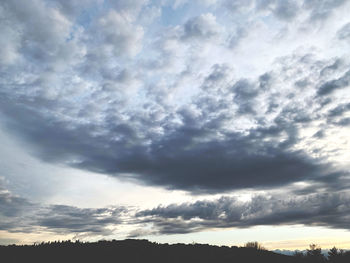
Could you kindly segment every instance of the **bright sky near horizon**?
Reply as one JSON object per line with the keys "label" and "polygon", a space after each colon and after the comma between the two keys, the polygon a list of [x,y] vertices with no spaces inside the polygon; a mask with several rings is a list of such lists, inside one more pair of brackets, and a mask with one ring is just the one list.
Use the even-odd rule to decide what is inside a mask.
{"label": "bright sky near horizon", "polygon": [[193,242],[223,245],[240,245],[256,239],[270,249],[302,249],[312,242],[325,247],[350,248],[350,15],[350,1],[344,0],[128,0],[3,0],[0,6],[0,244],[25,243],[62,239],[77,239],[88,241],[103,239],[145,238],[159,242]]}

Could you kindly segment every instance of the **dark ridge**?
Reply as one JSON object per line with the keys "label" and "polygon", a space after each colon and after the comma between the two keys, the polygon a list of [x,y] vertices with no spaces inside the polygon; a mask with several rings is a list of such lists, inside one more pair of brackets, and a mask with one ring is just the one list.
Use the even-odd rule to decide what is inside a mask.
{"label": "dark ridge", "polygon": [[242,262],[246,263],[255,262],[284,263],[291,263],[306,262],[305,259],[284,255],[261,249],[242,247],[215,246],[204,244],[160,244],[144,240],[138,240],[129,239],[121,241],[114,240],[110,241],[100,241],[92,243],[73,242],[69,241],[56,242],[52,242],[30,245],[18,245],[0,246],[0,262],[12,263],[27,262],[59,262],[63,263],[70,262],[92,262],[105,263],[110,262],[119,263],[137,262],[168,263],[181,263],[192,262],[204,263],[208,262],[219,263],[231,262],[229,263]]}

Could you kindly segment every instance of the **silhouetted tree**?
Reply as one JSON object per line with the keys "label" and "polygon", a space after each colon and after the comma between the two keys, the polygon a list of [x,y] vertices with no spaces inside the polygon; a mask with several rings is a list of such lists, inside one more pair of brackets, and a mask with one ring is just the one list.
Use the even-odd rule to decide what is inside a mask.
{"label": "silhouetted tree", "polygon": [[335,247],[333,247],[333,248],[329,250],[328,255],[328,260],[331,262],[337,262],[337,260],[339,257],[339,250]]}
{"label": "silhouetted tree", "polygon": [[311,244],[310,243],[309,248],[308,250],[307,248],[306,257],[308,260],[308,262],[317,263],[321,262],[325,262],[325,258],[320,247],[316,244]]}
{"label": "silhouetted tree", "polygon": [[255,241],[251,242],[247,242],[245,245],[246,248],[252,248],[258,250],[266,250],[265,247],[262,246],[259,242]]}
{"label": "silhouetted tree", "polygon": [[[350,253],[346,252],[345,251],[341,249],[336,249],[338,248],[334,247],[333,248],[329,250],[328,255],[328,261],[332,263],[337,263],[348,262]],[[345,255],[348,253],[348,256]]]}

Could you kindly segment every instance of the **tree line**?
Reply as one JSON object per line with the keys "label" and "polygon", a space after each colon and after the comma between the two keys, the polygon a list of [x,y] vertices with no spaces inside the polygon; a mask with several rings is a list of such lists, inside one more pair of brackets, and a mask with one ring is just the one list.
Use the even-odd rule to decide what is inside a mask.
{"label": "tree line", "polygon": [[350,251],[346,251],[342,249],[339,249],[334,246],[334,247],[330,249],[326,255],[323,254],[322,251],[321,247],[315,244],[310,244],[308,249],[307,249],[305,253],[297,251],[295,251],[293,256],[299,258],[303,259],[308,262],[317,263],[329,262],[334,263],[349,263],[350,261]]}
{"label": "tree line", "polygon": [[172,263],[179,262],[184,263],[191,262],[237,263],[242,262],[246,263],[255,262],[261,263],[265,262],[272,263],[323,263],[327,262],[334,263],[350,263],[350,252],[333,248],[329,251],[327,256],[323,255],[320,247],[313,244],[310,247],[305,253],[297,252],[292,256],[283,255],[269,251],[257,242],[247,242],[244,247],[230,246],[214,246],[206,244],[162,244],[145,240],[140,240],[128,239],[126,240],[119,240],[91,242],[69,241],[60,241],[36,243],[32,245],[16,245],[0,246],[0,262],[12,263],[25,262],[51,262],[55,263],[78,262],[86,263],[93,262],[101,262],[105,263],[112,262],[132,263],[135,262],[142,263],[147,262],[158,263],[162,262]]}

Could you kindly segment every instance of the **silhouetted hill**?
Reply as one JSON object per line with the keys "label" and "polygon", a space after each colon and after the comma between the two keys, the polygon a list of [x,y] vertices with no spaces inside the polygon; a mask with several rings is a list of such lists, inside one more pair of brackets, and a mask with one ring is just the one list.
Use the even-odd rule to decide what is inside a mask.
{"label": "silhouetted hill", "polygon": [[304,262],[303,259],[279,254],[270,251],[241,247],[243,248],[222,246],[222,247],[200,244],[192,244],[188,245],[184,244],[159,244],[150,242],[146,240],[135,240],[129,239],[121,241],[101,241],[93,243],[69,242],[71,241],[44,243],[37,245],[32,245],[18,246],[14,245],[6,246],[0,246],[0,262],[12,263],[25,262],[65,262],[99,262],[103,263],[112,262],[116,263],[119,262],[125,263],[132,262],[149,262],[156,263],[160,262],[164,263],[209,262],[221,263],[228,262],[232,263],[237,262],[242,262],[246,263],[253,262],[286,263],[293,263]]}

